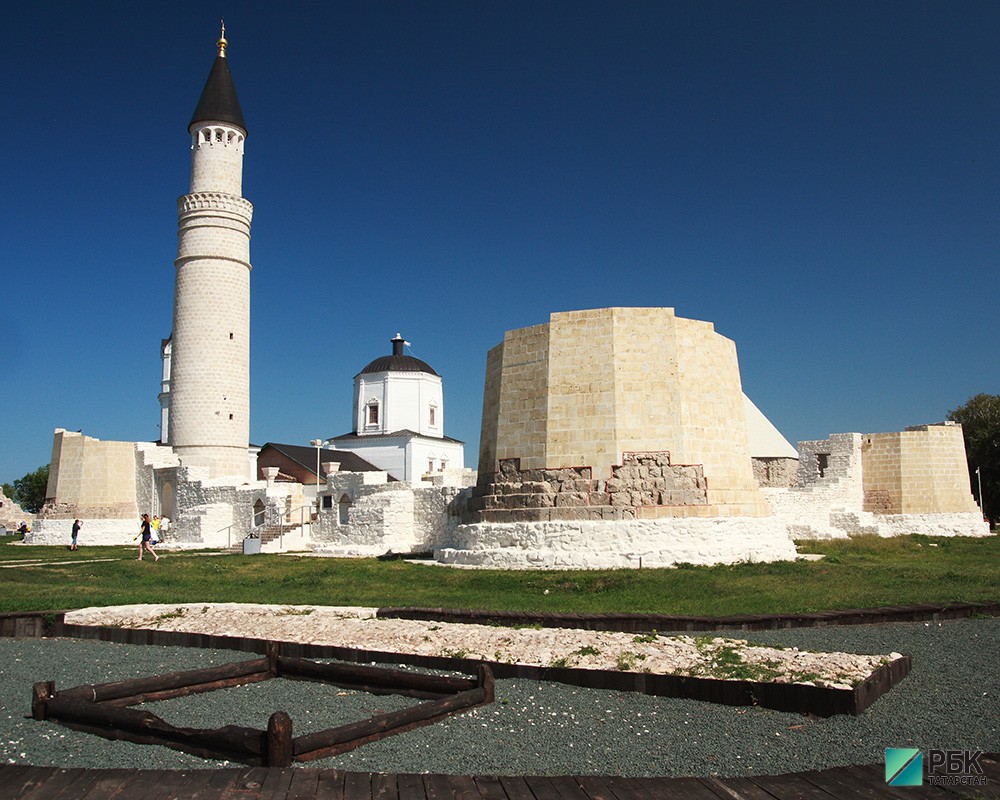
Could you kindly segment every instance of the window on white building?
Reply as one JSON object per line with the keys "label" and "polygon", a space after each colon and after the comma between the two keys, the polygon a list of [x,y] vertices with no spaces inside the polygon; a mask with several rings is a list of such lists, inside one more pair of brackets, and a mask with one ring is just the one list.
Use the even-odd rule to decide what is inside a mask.
{"label": "window on white building", "polygon": [[371,401],[367,407],[367,420],[366,424],[370,426],[377,426],[379,423],[379,406],[377,401]]}
{"label": "window on white building", "polygon": [[429,427],[435,427],[437,423],[437,406],[431,405],[429,409]]}
{"label": "window on white building", "polygon": [[339,512],[338,523],[341,525],[346,525],[349,521],[349,514],[352,503],[351,499],[345,494],[340,498],[339,505]]}

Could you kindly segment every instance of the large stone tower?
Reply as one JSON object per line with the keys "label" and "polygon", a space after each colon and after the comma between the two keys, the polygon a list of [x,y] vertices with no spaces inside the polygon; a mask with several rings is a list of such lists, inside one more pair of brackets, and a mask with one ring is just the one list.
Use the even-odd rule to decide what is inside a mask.
{"label": "large stone tower", "polygon": [[192,155],[190,193],[178,200],[178,243],[169,388],[169,420],[167,440],[186,466],[208,467],[211,477],[249,477],[249,288],[250,274],[249,247],[252,204],[242,197],[242,168],[246,127],[226,57],[225,28],[216,58],[189,125]]}

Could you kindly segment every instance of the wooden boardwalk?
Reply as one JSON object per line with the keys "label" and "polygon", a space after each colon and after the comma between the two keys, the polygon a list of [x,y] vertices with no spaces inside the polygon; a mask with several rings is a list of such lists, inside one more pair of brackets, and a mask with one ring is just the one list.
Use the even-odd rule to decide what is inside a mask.
{"label": "wooden boardwalk", "polygon": [[203,770],[65,769],[52,767],[0,766],[0,797],[4,800],[467,800],[806,800],[856,799],[944,800],[1000,798],[1000,764],[995,753],[981,759],[987,782],[984,786],[952,786],[892,787],[885,785],[883,765],[845,767],[776,776],[717,778],[504,777],[361,773],[328,769],[258,768]]}

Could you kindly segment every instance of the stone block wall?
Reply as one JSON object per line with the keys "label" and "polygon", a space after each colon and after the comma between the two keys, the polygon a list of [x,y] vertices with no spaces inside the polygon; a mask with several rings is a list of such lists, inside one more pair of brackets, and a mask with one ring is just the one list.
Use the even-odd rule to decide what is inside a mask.
{"label": "stone block wall", "polygon": [[758,486],[769,488],[788,488],[798,485],[798,472],[799,462],[798,458],[776,457],[753,457],[752,462],[753,474]]}
{"label": "stone block wall", "polygon": [[10,531],[15,530],[22,520],[31,524],[34,519],[34,515],[24,512],[19,505],[5,495],[0,488],[0,527],[3,527]]}
{"label": "stone block wall", "polygon": [[[414,542],[414,499],[412,485],[405,482],[388,482],[387,472],[337,472],[328,474],[328,482],[320,497],[330,497],[330,508],[325,508],[321,502],[317,531],[314,535],[314,550],[333,552],[339,555],[380,555],[390,550],[397,553],[410,551]],[[341,519],[342,502],[347,514],[347,522]]]}
{"label": "stone block wall", "polygon": [[207,469],[181,467],[177,471],[176,501],[178,513],[171,527],[170,539],[172,544],[184,547],[225,547],[238,544],[253,528],[255,502],[260,499],[268,509],[279,509],[284,507],[283,499],[268,496],[268,487],[265,481],[237,482],[207,478]]}
{"label": "stone block wall", "polygon": [[504,342],[491,351],[487,363],[479,469],[481,474],[496,473],[499,462],[519,458],[521,470],[549,470],[567,465],[588,465],[594,479],[607,480],[625,452],[670,451],[676,463],[703,465],[709,503],[719,516],[764,515],[768,510],[754,479],[747,445],[746,416],[734,343],[716,333],[710,323],[678,318],[670,308],[606,308],[552,314],[548,324],[506,332]]}
{"label": "stone block wall", "polygon": [[[431,483],[387,482],[387,473],[346,473],[331,474],[322,496],[330,497],[330,507],[321,509],[313,548],[316,552],[347,556],[377,556],[391,551],[395,553],[426,552],[451,543],[470,489],[457,485],[435,485]],[[348,499],[346,523],[341,520],[341,500]],[[466,478],[464,471],[454,470],[454,477]]]}
{"label": "stone block wall", "polygon": [[135,443],[136,500],[139,513],[148,513],[152,516],[165,514],[173,520],[177,517],[172,504],[172,495],[169,499],[172,506],[168,509],[161,508],[160,494],[164,480],[168,480],[171,486],[176,486],[176,469],[179,465],[179,460],[170,447],[160,445],[153,443]]}
{"label": "stone block wall", "polygon": [[960,427],[949,425],[911,427],[902,432],[886,434],[832,434],[828,439],[799,442],[798,485],[791,488],[762,488],[777,519],[782,520],[792,538],[840,538],[856,535],[892,536],[910,534],[982,536],[989,532],[971,496]]}
{"label": "stone block wall", "polygon": [[411,551],[427,551],[447,546],[454,540],[454,536],[471,493],[471,489],[457,486],[421,486],[414,489],[414,540]]}
{"label": "stone block wall", "polygon": [[538,325],[507,332],[503,342],[489,351],[486,371],[479,465],[479,473],[494,473],[498,460],[518,457],[526,467],[544,467],[547,441],[549,336],[548,325]]}
{"label": "stone block wall", "polygon": [[636,519],[648,507],[668,508],[677,516],[685,516],[681,509],[708,510],[707,482],[701,465],[673,465],[667,452],[626,453],[622,464],[612,467],[610,479],[595,479],[590,466],[550,469],[523,469],[519,459],[500,460],[500,472],[485,476],[472,491],[463,516],[463,522],[518,522],[564,520],[609,520]]}
{"label": "stone block wall", "polygon": [[103,441],[74,432],[56,428],[45,503],[39,514],[39,518],[62,519],[84,518],[103,519],[135,519],[138,515],[135,466],[135,444],[131,442]]}
{"label": "stone block wall", "polygon": [[861,446],[866,509],[888,514],[973,513],[979,510],[970,489],[969,474],[961,425],[947,422],[931,425],[911,426],[900,432],[863,435]]}

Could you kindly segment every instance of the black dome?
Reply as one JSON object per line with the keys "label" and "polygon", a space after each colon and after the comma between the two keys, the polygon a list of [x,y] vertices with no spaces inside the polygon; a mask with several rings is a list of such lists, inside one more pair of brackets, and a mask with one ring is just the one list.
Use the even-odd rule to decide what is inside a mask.
{"label": "black dome", "polygon": [[412,356],[405,355],[402,351],[405,342],[398,332],[391,341],[393,345],[393,354],[377,358],[364,367],[359,374],[367,374],[394,371],[395,372],[420,372],[436,376],[439,376],[437,372],[425,362]]}
{"label": "black dome", "polygon": [[368,364],[359,374],[366,374],[390,371],[403,372],[421,372],[433,375],[438,375],[426,362],[411,356],[394,354],[377,358]]}

